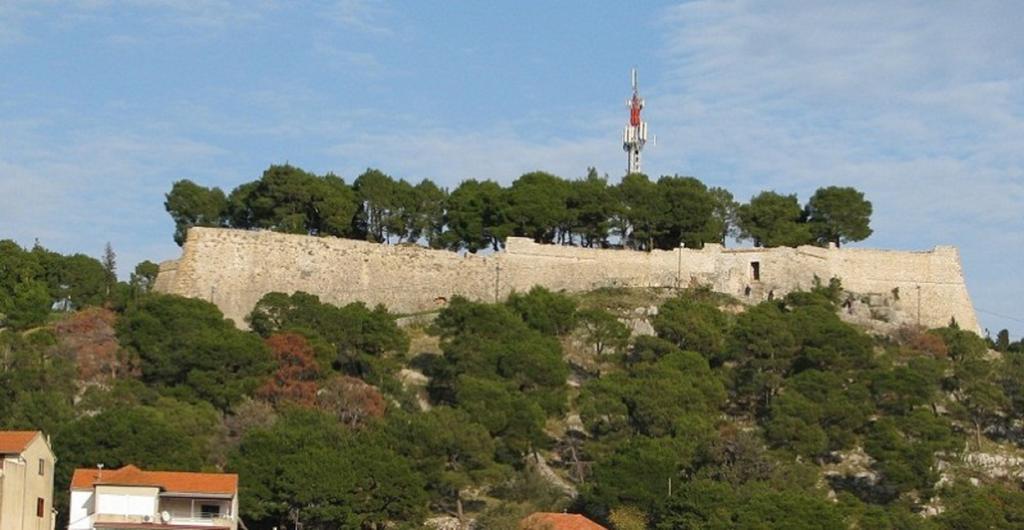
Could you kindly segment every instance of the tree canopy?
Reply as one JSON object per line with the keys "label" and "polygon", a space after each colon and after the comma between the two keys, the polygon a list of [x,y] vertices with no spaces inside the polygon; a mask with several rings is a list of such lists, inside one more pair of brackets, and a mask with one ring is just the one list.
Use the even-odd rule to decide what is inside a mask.
{"label": "tree canopy", "polygon": [[189,180],[176,181],[166,196],[165,206],[175,223],[175,242],[182,245],[189,226],[217,226],[353,238],[385,244],[416,243],[431,247],[476,252],[486,249],[500,250],[508,236],[528,237],[539,243],[601,247],[613,245],[639,250],[699,248],[708,243],[725,243],[730,236],[752,240],[756,246],[793,246],[815,243],[821,245],[863,240],[870,235],[871,203],[855,188],[833,186],[819,189],[803,207],[795,196],[766,191],[754,196],[747,204],[738,204],[727,189],[709,186],[693,176],[664,175],[655,179],[640,173],[626,175],[615,185],[590,167],[582,178],[568,179],[542,171],[527,172],[504,186],[493,180],[465,179],[448,191],[426,178],[415,184],[370,167],[349,184],[334,174],[319,176],[290,165],[273,165],[256,180],[240,184],[226,196],[219,188],[205,188]]}
{"label": "tree canopy", "polygon": [[43,324],[50,316],[52,311],[69,311],[73,309],[106,304],[123,305],[127,286],[118,284],[110,269],[99,260],[82,254],[63,255],[48,250],[37,244],[31,249],[24,249],[11,240],[0,240],[0,327],[9,326],[20,330]]}
{"label": "tree canopy", "polygon": [[379,432],[347,432],[330,417],[317,412],[290,410],[269,428],[251,430],[243,439],[227,465],[249,479],[240,486],[242,509],[262,527],[283,526],[296,520],[316,527],[382,529],[390,521],[408,521],[420,518],[425,511],[427,498],[425,478],[415,471],[413,461],[391,449]]}
{"label": "tree canopy", "polygon": [[872,204],[864,198],[864,194],[851,187],[841,187],[831,186],[818,189],[809,200],[806,209],[806,216],[812,235],[819,244],[833,243],[838,246],[843,243],[865,240],[873,231],[869,226],[872,213]]}
{"label": "tree canopy", "polygon": [[238,330],[230,320],[226,320],[214,305],[205,301],[174,296],[154,294],[129,309],[118,323],[118,336],[123,346],[137,353],[141,362],[142,381],[150,384],[178,389],[188,395],[206,400],[221,409],[225,409],[256,389],[269,374],[272,364],[267,346],[254,335]]}
{"label": "tree canopy", "polygon": [[737,213],[740,237],[752,240],[755,246],[764,247],[793,246],[808,244],[812,241],[810,228],[805,221],[804,213],[795,195],[781,195],[772,191],[765,191],[751,198],[750,202],[739,207]]}

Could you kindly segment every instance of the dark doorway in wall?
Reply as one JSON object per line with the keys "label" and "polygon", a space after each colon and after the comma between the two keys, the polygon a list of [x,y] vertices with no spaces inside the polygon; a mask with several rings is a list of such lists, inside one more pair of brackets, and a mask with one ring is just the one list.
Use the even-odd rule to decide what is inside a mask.
{"label": "dark doorway in wall", "polygon": [[751,268],[751,276],[754,281],[760,281],[760,262],[756,261],[752,261],[750,264]]}

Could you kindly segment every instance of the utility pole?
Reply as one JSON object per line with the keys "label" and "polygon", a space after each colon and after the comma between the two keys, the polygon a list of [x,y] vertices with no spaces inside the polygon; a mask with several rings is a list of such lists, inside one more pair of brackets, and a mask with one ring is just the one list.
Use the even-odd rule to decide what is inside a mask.
{"label": "utility pole", "polygon": [[500,288],[500,273],[501,269],[500,267],[500,263],[496,263],[496,267],[495,269],[496,273],[495,277],[494,300],[495,303],[499,303],[500,299],[499,300]]}
{"label": "utility pole", "polygon": [[921,325],[921,286],[916,284],[917,300],[917,326],[920,327]]}
{"label": "utility pole", "polygon": [[644,106],[644,100],[639,96],[637,78],[637,69],[632,68],[632,96],[626,103],[630,111],[630,119],[624,130],[623,137],[623,148],[627,153],[627,174],[637,173],[641,172],[641,152],[647,140],[647,124],[641,118],[641,111]]}
{"label": "utility pole", "polygon": [[682,253],[685,246],[685,242],[681,242],[677,250],[677,270],[676,289],[681,289],[682,287],[681,271],[682,267]]}

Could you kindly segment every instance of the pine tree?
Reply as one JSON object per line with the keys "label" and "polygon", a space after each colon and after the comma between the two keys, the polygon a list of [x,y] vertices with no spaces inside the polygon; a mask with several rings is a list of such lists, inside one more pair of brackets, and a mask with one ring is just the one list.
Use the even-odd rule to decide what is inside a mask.
{"label": "pine tree", "polygon": [[110,242],[107,242],[105,246],[104,253],[101,262],[106,274],[106,295],[109,299],[113,288],[117,281],[116,270],[116,255]]}

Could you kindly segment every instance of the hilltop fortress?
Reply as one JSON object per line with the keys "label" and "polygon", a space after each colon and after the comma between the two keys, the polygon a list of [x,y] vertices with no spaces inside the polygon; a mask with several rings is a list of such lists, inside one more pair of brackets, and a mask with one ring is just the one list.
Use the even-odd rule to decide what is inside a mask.
{"label": "hilltop fortress", "polygon": [[341,305],[359,300],[371,306],[381,303],[396,313],[412,313],[439,309],[455,294],[479,301],[503,300],[510,292],[525,292],[535,285],[577,293],[602,287],[642,287],[671,288],[705,286],[750,304],[814,286],[816,279],[825,282],[834,277],[841,279],[844,289],[858,295],[845,303],[884,309],[879,318],[893,324],[908,323],[933,327],[946,326],[953,317],[963,329],[980,330],[963,277],[959,255],[955,247],[941,245],[929,251],[912,252],[849,248],[796,247],[727,249],[713,243],[700,250],[684,249],[645,252],[617,249],[596,249],[538,244],[527,238],[508,237],[505,250],[488,255],[461,254],[411,245],[388,245],[347,239],[231,229],[191,227],[180,259],[162,263],[155,287],[156,291],[209,300],[238,325],[245,327],[244,318],[265,293],[303,291],[317,295],[325,302]]}

